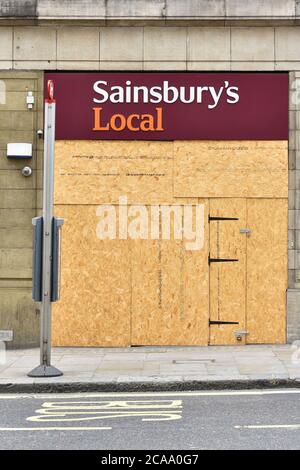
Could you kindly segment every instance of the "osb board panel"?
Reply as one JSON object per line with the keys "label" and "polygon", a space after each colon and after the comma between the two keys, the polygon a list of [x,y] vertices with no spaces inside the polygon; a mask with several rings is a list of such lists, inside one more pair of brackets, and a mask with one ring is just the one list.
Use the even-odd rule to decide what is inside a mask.
{"label": "osb board panel", "polygon": [[286,339],[286,300],[287,278],[287,200],[258,200],[247,200],[247,223],[252,232],[247,237],[247,329],[249,333],[247,337],[247,343],[284,343]]}
{"label": "osb board panel", "polygon": [[127,240],[99,240],[96,235],[96,227],[99,219],[96,215],[96,206],[56,206],[56,214],[65,219],[62,235],[61,284],[61,300],[53,305],[53,344],[57,346],[130,346],[130,297],[131,293],[130,274],[130,248]]}
{"label": "osb board panel", "polygon": [[173,142],[117,141],[57,141],[55,149],[55,204],[84,204],[119,203],[119,196],[127,196],[130,203],[170,203],[173,199]]}
{"label": "osb board panel", "polygon": [[[55,186],[55,203],[60,204],[83,204],[118,203],[119,197],[125,195],[131,203],[172,203],[176,197],[287,197],[287,141],[233,141],[229,142],[209,141],[142,142],[138,141],[60,141],[56,143]],[[173,162],[174,164],[174,181],[173,178]]]}
{"label": "osb board panel", "polygon": [[214,262],[210,264],[210,320],[219,321],[238,322],[239,324],[210,325],[210,344],[242,344],[244,343],[244,338],[238,343],[234,333],[237,330],[245,330],[246,270],[246,235],[240,233],[240,228],[246,227],[246,201],[243,199],[232,199],[214,199],[210,200],[210,216],[238,218],[238,220],[230,220],[210,221],[210,258],[238,259],[234,262]]}
{"label": "osb board panel", "polygon": [[179,197],[260,197],[277,198],[285,198],[288,194],[288,172],[287,141],[200,141],[175,141],[174,146],[174,196]]}
{"label": "osb board panel", "polygon": [[[62,235],[61,300],[53,305],[53,341],[56,346],[127,346],[131,344],[192,345],[208,343],[208,233],[204,235],[205,246],[200,250],[190,251],[187,246],[187,240],[174,240],[172,224],[170,240],[99,240],[96,235],[96,228],[100,219],[96,214],[97,206],[77,205],[57,205],[54,212],[65,219]],[[208,212],[206,208],[204,216],[207,221]]]}
{"label": "osb board panel", "polygon": [[204,247],[200,250],[191,251],[186,248],[185,241],[173,240],[167,240],[132,242],[132,344],[147,345],[206,345],[208,341],[208,325],[209,305],[208,286],[209,282],[208,271],[208,225],[207,221],[208,213],[208,206],[207,201],[198,201],[205,204],[205,212]]}

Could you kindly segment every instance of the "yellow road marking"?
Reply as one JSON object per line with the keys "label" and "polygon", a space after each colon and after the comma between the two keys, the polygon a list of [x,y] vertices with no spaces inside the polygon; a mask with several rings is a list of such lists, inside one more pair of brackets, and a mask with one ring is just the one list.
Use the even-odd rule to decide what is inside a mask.
{"label": "yellow road marking", "polygon": [[50,402],[46,402],[42,404],[42,408],[35,410],[36,415],[27,417],[27,421],[42,422],[48,422],[83,421],[135,417],[139,417],[144,421],[155,421],[176,420],[181,419],[182,409],[182,400],[151,400],[120,400],[116,401],[110,400],[106,401],[102,400],[94,401],[74,401],[68,402],[64,401]]}
{"label": "yellow road marking", "polygon": [[[27,421],[38,422],[56,422],[54,421],[62,422],[87,421],[96,420],[111,419],[122,418],[141,417],[143,421],[171,421],[181,419],[182,416],[180,414],[160,413],[133,412],[129,413],[109,414],[103,415],[99,415],[95,413],[84,413],[85,416],[74,417],[72,418],[67,416],[69,413],[60,414],[62,415],[57,414],[53,416],[49,415],[45,416],[40,415],[38,416],[32,416],[27,418]],[[86,416],[92,414],[94,416]],[[72,413],[73,415],[79,413]],[[150,417],[144,417],[148,415]]]}
{"label": "yellow road marking", "polygon": [[209,396],[226,396],[269,395],[292,394],[300,394],[300,388],[298,389],[282,389],[278,390],[274,389],[264,390],[252,390],[230,391],[212,391],[188,392],[131,392],[122,392],[108,393],[104,392],[100,393],[83,392],[73,393],[60,393],[52,394],[48,393],[34,394],[0,394],[0,399],[19,399],[32,398],[36,399],[57,398],[96,398],[105,397],[109,398],[130,397],[172,397],[186,397]]}
{"label": "yellow road marking", "polygon": [[233,426],[238,429],[244,428],[247,429],[277,429],[275,428],[282,429],[300,429],[300,424],[287,424],[283,425],[241,425]]}
{"label": "yellow road marking", "polygon": [[177,410],[182,408],[182,400],[117,400],[106,400],[90,401],[84,400],[86,401],[68,401],[46,402],[41,405],[45,408],[58,409],[67,409],[69,410],[74,409],[79,410],[77,409],[89,410],[87,409],[98,410],[104,410],[109,411],[114,410],[143,409],[173,409]]}
{"label": "yellow road marking", "polygon": [[109,427],[74,427],[70,426],[68,427],[17,427],[6,427],[0,428],[0,432],[5,431],[46,431],[51,430],[62,431],[60,430],[67,431],[75,431],[80,430],[78,431],[91,430],[110,430],[113,428]]}

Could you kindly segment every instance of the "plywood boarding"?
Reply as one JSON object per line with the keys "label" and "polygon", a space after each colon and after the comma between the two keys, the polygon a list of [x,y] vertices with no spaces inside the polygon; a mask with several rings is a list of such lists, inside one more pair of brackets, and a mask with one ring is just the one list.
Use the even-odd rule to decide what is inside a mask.
{"label": "plywood boarding", "polygon": [[284,198],[288,196],[287,141],[219,141],[175,141],[174,146],[174,196],[179,197],[251,197]]}
{"label": "plywood boarding", "polygon": [[256,199],[247,201],[247,223],[252,232],[247,238],[247,329],[249,333],[247,343],[284,343],[286,339],[285,331],[286,319],[287,259],[287,200],[274,200]]}
{"label": "plywood boarding", "polygon": [[[243,199],[229,199],[214,199],[210,200],[210,216],[219,217],[223,217],[238,218],[238,220],[223,220],[210,222],[210,258],[239,259],[235,262],[212,262],[210,265],[210,320],[219,321],[238,322],[238,325],[234,324],[210,325],[210,344],[237,344],[235,330],[245,330],[246,274],[246,235],[240,233],[240,228],[246,227],[246,201]],[[240,343],[244,343],[244,337]]]}
{"label": "plywood boarding", "polygon": [[[206,233],[204,237],[205,243],[204,249],[191,251],[186,244],[189,240],[174,240],[173,225],[171,225],[171,240],[99,240],[95,234],[99,220],[97,216],[97,206],[69,205],[56,207],[56,213],[65,219],[62,241],[62,265],[61,300],[54,305],[53,318],[53,344],[61,346],[127,346],[131,344],[160,344],[164,345],[195,344],[207,344],[208,304],[208,238]],[[207,219],[207,208],[204,217]]]}
{"label": "plywood boarding", "polygon": [[65,219],[62,238],[61,300],[53,305],[53,344],[61,346],[130,346],[130,302],[131,294],[130,271],[130,249],[128,240],[99,240],[96,235],[96,228],[98,220],[95,206],[56,206],[56,213]]}
{"label": "plywood boarding", "polygon": [[[102,141],[58,141],[56,145],[56,185],[55,200],[57,204],[81,204],[118,203],[119,197],[126,194],[130,203],[171,203],[178,197],[287,197],[287,141],[231,141],[227,142],[203,141],[150,142]],[[173,179],[173,161],[174,163],[174,182]]]}
{"label": "plywood boarding", "polygon": [[[205,345],[208,341],[208,265],[207,261],[208,253],[208,225],[206,221],[204,237],[204,247],[200,250],[191,251],[186,248],[185,241],[173,240],[161,240],[155,241],[133,242],[132,247],[132,344],[151,345]],[[198,202],[205,205],[205,222],[208,216],[207,201]]]}
{"label": "plywood boarding", "polygon": [[57,141],[56,146],[55,183],[55,204],[85,204],[118,203],[120,196],[127,196],[130,203],[169,203],[173,201],[173,142],[118,141]]}
{"label": "plywood boarding", "polygon": [[[128,203],[147,204],[197,204],[199,194],[222,195],[222,199],[210,199],[211,215],[239,216],[238,226],[247,226],[245,211],[245,199],[226,198],[231,195],[254,197],[287,197],[287,142],[90,142],[58,142],[56,148],[56,214],[64,218],[62,256],[62,299],[54,305],[53,339],[55,345],[102,346],[126,346],[132,344],[191,345],[208,344],[209,293],[208,259],[209,245],[208,223],[205,224],[205,245],[201,251],[188,251],[183,240],[99,240],[96,235],[96,227],[99,219],[96,214],[97,205],[104,203],[117,203],[120,196],[127,196]],[[217,316],[228,321],[239,317],[240,325],[211,327],[211,344],[232,344],[235,340],[233,330],[249,328],[249,342],[284,342],[285,317],[286,259],[286,200],[247,201],[249,224],[256,228],[250,237],[239,233],[234,222],[217,228],[210,224],[211,256],[235,257],[238,252],[239,267],[229,263],[222,265],[211,265],[211,311],[210,318]],[[244,242],[249,240],[248,282],[250,289],[247,303],[248,323],[244,324],[244,299],[246,295]],[[271,251],[268,246],[269,226],[274,240]],[[276,326],[273,330],[274,301],[280,305],[275,314]],[[173,144],[175,148],[175,175],[173,191]],[[205,221],[208,214],[208,199],[205,200]],[[217,242],[221,235],[222,247]],[[271,220],[274,209],[275,223]],[[261,255],[262,260],[259,265],[257,261]]]}

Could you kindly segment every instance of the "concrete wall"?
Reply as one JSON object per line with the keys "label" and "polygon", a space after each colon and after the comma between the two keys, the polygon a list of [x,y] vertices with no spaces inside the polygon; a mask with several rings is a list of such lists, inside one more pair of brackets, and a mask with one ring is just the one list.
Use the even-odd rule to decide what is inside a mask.
{"label": "concrete wall", "polygon": [[271,26],[229,26],[225,27],[149,26],[134,27],[126,26],[104,27],[94,26],[52,25],[38,26],[0,26],[0,69],[29,70],[151,70],[266,70],[274,71],[281,70],[293,71],[300,70],[300,26]]}
{"label": "concrete wall", "polygon": [[[38,198],[41,182],[42,143],[37,141],[36,132],[37,128],[42,127],[42,72],[8,72],[0,70],[0,219],[0,330],[14,330],[14,341],[7,346],[29,346],[36,345],[38,340],[39,318],[39,305],[31,301],[32,234],[32,228],[31,219],[37,214]],[[33,142],[33,157],[31,161],[9,160],[6,156],[6,146],[7,142]],[[26,98],[28,91],[33,91],[35,98],[35,103],[32,110],[27,109]],[[33,176],[26,178],[21,173],[21,169],[28,164],[33,168]]]}
{"label": "concrete wall", "polygon": [[300,72],[290,72],[290,119],[289,123],[290,127],[289,136],[289,219],[288,223],[289,229],[289,249],[288,253],[289,275],[289,289],[287,295],[287,332],[289,341],[300,339]]}
{"label": "concrete wall", "polygon": [[146,19],[151,19],[165,21],[186,19],[197,20],[216,19],[222,21],[229,19],[277,19],[294,20],[298,18],[300,14],[299,0],[253,0],[249,2],[242,0],[83,0],[25,0],[17,0],[7,1],[0,1],[0,16],[18,18],[51,19],[90,18],[94,20],[110,20],[127,19],[139,21]]}
{"label": "concrete wall", "polygon": [[[290,106],[289,195],[289,248],[288,340],[300,339],[300,106],[294,97],[300,94],[300,1],[283,1],[199,0],[151,0],[61,1],[38,0],[25,2],[17,1],[0,3],[0,79],[6,83],[8,100],[6,106],[0,105],[0,205],[1,209],[0,226],[0,329],[14,329],[19,332],[14,344],[33,344],[37,339],[38,320],[37,305],[30,301],[31,253],[31,218],[41,204],[41,142],[36,142],[35,134],[38,127],[42,127],[41,116],[41,70],[142,70],[219,71],[231,70],[252,71],[289,71],[291,95]],[[4,148],[6,141],[17,138],[35,142],[34,177],[26,180],[20,176],[21,163],[8,162],[5,157]],[[25,104],[27,87],[34,87],[37,101],[33,111],[27,111]]]}

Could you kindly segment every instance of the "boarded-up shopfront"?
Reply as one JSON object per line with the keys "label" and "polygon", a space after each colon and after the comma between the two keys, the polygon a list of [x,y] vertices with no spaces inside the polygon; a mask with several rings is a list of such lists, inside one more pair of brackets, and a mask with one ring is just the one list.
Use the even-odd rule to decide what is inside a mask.
{"label": "boarded-up shopfront", "polygon": [[45,78],[54,80],[57,103],[57,135],[55,173],[55,213],[65,219],[62,240],[61,300],[53,307],[53,343],[58,346],[200,345],[215,344],[282,343],[286,341],[287,236],[288,188],[288,74],[230,73],[129,73],[48,73]]}

